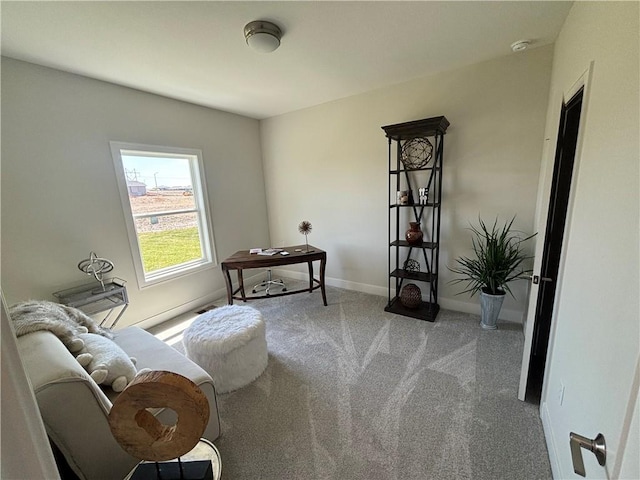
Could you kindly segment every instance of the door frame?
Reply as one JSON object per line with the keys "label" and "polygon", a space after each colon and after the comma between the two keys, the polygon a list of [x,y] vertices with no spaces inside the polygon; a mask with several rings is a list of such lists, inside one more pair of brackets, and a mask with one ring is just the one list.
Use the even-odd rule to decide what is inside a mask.
{"label": "door frame", "polygon": [[534,316],[532,344],[525,397],[528,401],[537,402],[541,401],[543,379],[546,365],[546,356],[549,345],[552,317],[558,283],[560,262],[564,244],[564,234],[568,221],[569,198],[572,190],[576,148],[580,126],[582,102],[584,91],[581,87],[569,100],[562,102],[561,115],[550,191],[548,212],[541,258],[541,269],[537,272],[541,282],[532,281],[538,286],[537,308]]}
{"label": "door frame", "polygon": [[[638,464],[632,465],[633,460],[638,458],[637,453],[634,457],[633,453],[640,451],[640,438],[637,426],[639,425],[638,418],[640,415],[640,354],[636,361],[636,366],[629,398],[626,409],[623,426],[618,443],[619,452],[616,456],[612,470],[611,478],[617,479],[626,474],[625,476],[634,471]],[[636,428],[634,432],[634,425]]]}
{"label": "door frame", "polygon": [[[576,184],[579,176],[579,170],[584,134],[584,126],[587,118],[593,68],[592,61],[574,83],[560,94],[558,99],[553,99],[550,106],[553,110],[555,130],[547,133],[543,155],[543,159],[552,159],[544,164],[540,174],[540,185],[538,191],[536,222],[535,227],[538,231],[545,232],[543,237],[539,236],[535,247],[533,273],[537,275],[541,268],[545,241],[553,173],[555,163],[560,120],[563,105],[569,102],[579,90],[583,87],[583,94],[581,111],[567,211],[562,249],[558,272],[557,282],[546,361],[547,367],[551,364],[553,356],[553,348],[556,330],[558,301],[562,294],[562,280],[566,258],[566,247],[571,236],[571,221],[575,199]],[[525,398],[538,297],[539,285],[531,283],[528,290],[527,311],[523,317],[524,335],[524,342],[518,398],[524,402]],[[541,404],[547,393],[547,378],[549,367],[545,369],[541,399]],[[558,396],[564,393],[559,391]],[[550,458],[552,453],[549,448]]]}

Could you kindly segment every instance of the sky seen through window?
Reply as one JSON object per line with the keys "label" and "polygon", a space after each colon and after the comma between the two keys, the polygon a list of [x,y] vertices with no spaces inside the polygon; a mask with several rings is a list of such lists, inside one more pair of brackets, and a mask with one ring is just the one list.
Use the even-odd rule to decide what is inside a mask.
{"label": "sky seen through window", "polygon": [[185,187],[192,188],[189,160],[185,158],[151,157],[127,155],[122,154],[122,160],[126,177],[128,181],[136,181],[144,183],[148,188],[177,187]]}

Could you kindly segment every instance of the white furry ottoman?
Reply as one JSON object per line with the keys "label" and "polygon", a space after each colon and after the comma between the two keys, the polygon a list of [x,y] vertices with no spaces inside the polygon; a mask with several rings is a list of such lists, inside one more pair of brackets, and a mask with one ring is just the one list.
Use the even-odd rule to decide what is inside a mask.
{"label": "white furry ottoman", "polygon": [[267,366],[268,358],[265,330],[265,324],[259,311],[247,306],[228,305],[210,310],[198,316],[183,333],[183,343],[187,357],[199,365],[211,375],[217,393],[226,393],[242,387],[259,377]]}

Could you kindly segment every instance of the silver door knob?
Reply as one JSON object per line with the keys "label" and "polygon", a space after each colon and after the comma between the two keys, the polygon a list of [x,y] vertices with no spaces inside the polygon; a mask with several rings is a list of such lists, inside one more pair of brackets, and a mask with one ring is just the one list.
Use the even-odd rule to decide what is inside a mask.
{"label": "silver door knob", "polygon": [[598,461],[599,465],[604,466],[606,462],[606,444],[604,436],[600,433],[593,440],[572,432],[570,434],[570,446],[573,466],[575,473],[584,477],[586,476],[582,453],[583,448],[594,453]]}

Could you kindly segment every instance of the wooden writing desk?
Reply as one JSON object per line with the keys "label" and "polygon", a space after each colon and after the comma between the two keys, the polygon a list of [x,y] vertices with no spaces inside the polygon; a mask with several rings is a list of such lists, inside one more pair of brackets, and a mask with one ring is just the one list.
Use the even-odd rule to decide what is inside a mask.
{"label": "wooden writing desk", "polygon": [[[316,289],[321,288],[323,304],[327,306],[325,282],[326,252],[310,245],[308,254],[306,245],[297,245],[299,246],[283,247],[285,251],[289,252],[289,256],[278,253],[270,256],[254,254],[250,254],[248,250],[240,250],[222,262],[221,266],[226,284],[228,305],[233,304],[233,299],[245,301],[252,299],[265,298],[265,295],[246,296],[243,281],[243,270],[255,268],[269,268],[301,263],[307,263],[309,271],[309,284],[308,288],[271,294],[267,297],[275,297],[305,292],[311,292]],[[231,270],[237,270],[238,288],[233,290],[230,273]],[[319,280],[313,277],[313,261],[320,261]],[[301,252],[296,252],[295,249],[301,249]],[[235,296],[238,292],[241,296]]]}

